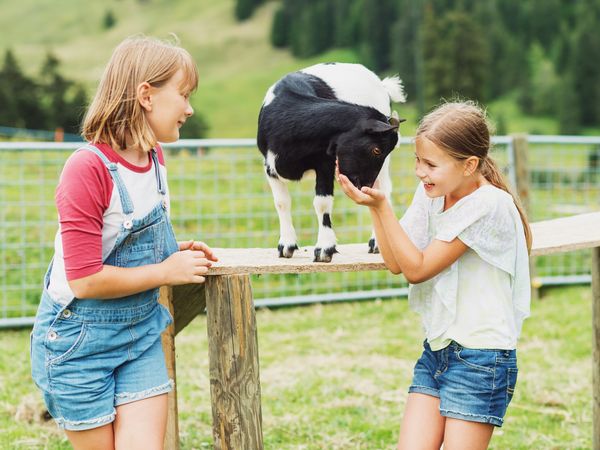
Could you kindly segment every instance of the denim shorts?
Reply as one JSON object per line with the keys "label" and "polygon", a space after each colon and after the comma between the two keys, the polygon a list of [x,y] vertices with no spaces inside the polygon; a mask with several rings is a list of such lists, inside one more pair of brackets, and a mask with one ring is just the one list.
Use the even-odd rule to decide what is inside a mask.
{"label": "denim shorts", "polygon": [[440,398],[440,412],[442,416],[469,421],[493,424],[498,427],[502,426],[505,414],[514,392],[518,374],[516,350],[472,349],[466,348],[453,341],[446,348],[433,352],[428,343],[424,341],[424,352],[415,365],[413,381],[408,393],[420,393]]}
{"label": "denim shorts", "polygon": [[[110,300],[75,300],[66,307],[56,302],[44,291],[31,337],[32,376],[37,386],[42,390],[46,406],[60,428],[71,430],[84,430],[99,427],[113,421],[116,413],[116,406],[166,393],[172,390],[173,382],[168,377],[161,340],[161,333],[172,321],[170,313],[151,296],[142,304],[126,308],[113,307]],[[100,309],[91,306],[91,302],[105,302]]]}

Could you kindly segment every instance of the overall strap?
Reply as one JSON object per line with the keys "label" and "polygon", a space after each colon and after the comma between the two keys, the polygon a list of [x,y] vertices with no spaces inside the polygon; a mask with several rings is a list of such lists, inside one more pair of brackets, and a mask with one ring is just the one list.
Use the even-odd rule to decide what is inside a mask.
{"label": "overall strap", "polygon": [[117,164],[110,161],[108,159],[97,147],[91,144],[87,144],[75,151],[86,150],[94,153],[103,161],[109,172],[118,190],[124,214],[127,215],[132,215],[134,207],[124,183],[119,174]]}
{"label": "overall strap", "polygon": [[158,190],[161,195],[166,195],[166,185],[164,182],[160,169],[157,153],[154,147],[151,151],[151,155],[154,167]]}

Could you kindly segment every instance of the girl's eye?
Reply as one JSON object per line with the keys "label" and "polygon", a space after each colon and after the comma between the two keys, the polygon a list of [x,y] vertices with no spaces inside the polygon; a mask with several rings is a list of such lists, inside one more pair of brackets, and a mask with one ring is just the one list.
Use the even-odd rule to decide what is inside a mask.
{"label": "girl's eye", "polygon": [[372,150],[373,155],[380,156],[382,152],[381,151],[378,147],[374,147]]}

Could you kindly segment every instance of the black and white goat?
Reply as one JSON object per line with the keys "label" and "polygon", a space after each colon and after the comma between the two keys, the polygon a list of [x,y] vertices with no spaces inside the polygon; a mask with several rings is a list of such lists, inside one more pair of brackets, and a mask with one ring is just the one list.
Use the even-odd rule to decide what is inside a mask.
{"label": "black and white goat", "polygon": [[[316,65],[286,75],[268,89],[259,114],[257,144],[265,159],[265,170],[273,195],[280,223],[279,257],[291,258],[298,245],[291,214],[291,201],[286,182],[290,180],[300,180],[307,171],[314,171],[316,175],[315,195],[313,204],[318,218],[319,230],[314,252],[314,261],[330,262],[336,250],[336,237],[331,225],[336,157],[341,171],[358,187],[371,186],[379,177],[379,185],[389,198],[391,187],[389,176],[389,155],[398,142],[398,117],[392,117],[390,101],[405,102],[401,81],[396,77],[382,79],[360,64],[330,63]],[[378,252],[373,234],[369,242],[369,252]]]}

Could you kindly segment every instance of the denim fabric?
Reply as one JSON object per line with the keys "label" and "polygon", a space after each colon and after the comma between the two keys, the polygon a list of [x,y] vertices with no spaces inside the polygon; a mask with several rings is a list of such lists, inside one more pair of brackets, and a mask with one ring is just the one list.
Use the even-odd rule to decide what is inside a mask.
{"label": "denim fabric", "polygon": [[501,428],[505,414],[514,392],[518,374],[516,350],[474,349],[465,348],[453,341],[449,346],[437,351],[433,351],[425,340],[423,353],[415,365],[413,380],[408,393],[420,393],[440,398],[440,412],[442,416],[476,422],[489,423]]}
{"label": "denim fabric", "polygon": [[[66,307],[54,301],[46,290],[52,268],[52,262],[45,277],[44,289],[31,336],[32,378],[42,391],[48,410],[60,427],[70,430],[84,430],[98,427],[114,421],[115,406],[169,392],[173,382],[168,378],[161,341],[161,333],[172,321],[169,312],[157,302],[158,288],[115,299],[106,300],[74,298]],[[113,177],[118,189],[125,217],[114,248],[103,264],[124,267],[131,267],[159,263],[179,249],[167,213],[165,200],[156,205],[150,213],[138,220],[127,218],[134,210],[127,192],[119,178]],[[157,170],[157,187],[164,196],[164,184]],[[159,165],[154,151],[152,155],[154,165]],[[109,163],[103,155],[99,154],[109,169]]]}

